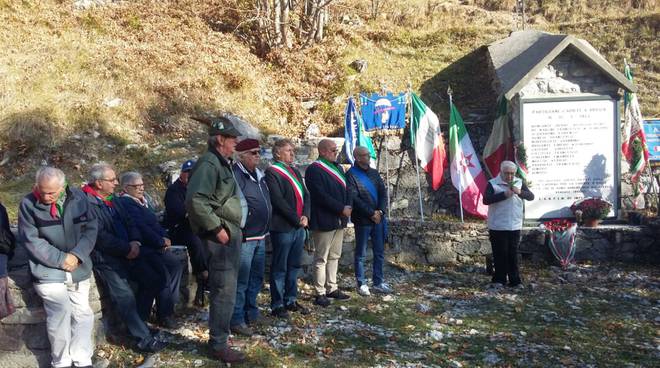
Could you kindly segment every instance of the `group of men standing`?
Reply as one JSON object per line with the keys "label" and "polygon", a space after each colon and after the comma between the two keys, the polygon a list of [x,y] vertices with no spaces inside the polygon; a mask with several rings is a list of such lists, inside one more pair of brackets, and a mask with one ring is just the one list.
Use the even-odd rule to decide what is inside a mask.
{"label": "group of men standing", "polygon": [[[266,236],[270,235],[273,250],[270,271],[271,315],[286,319],[291,311],[307,315],[310,310],[298,302],[297,285],[305,243],[313,240],[315,304],[324,308],[331,304],[331,299],[344,300],[351,297],[338,288],[337,272],[345,228],[349,219],[356,225],[355,271],[358,295],[370,296],[364,269],[367,241],[371,238],[374,252],[373,289],[385,294],[393,291],[383,280],[383,245],[386,234],[386,196],[383,182],[377,171],[371,168],[369,152],[360,146],[355,150],[356,164],[346,173],[337,162],[338,148],[332,140],[324,139],[318,145],[319,159],[307,168],[305,179],[294,166],[295,148],[291,140],[281,139],[273,147],[273,163],[265,172],[258,168],[261,150],[258,140],[244,139],[238,142],[239,132],[227,118],[213,118],[209,129],[208,150],[196,161],[184,162],[179,179],[169,187],[165,197],[166,213],[161,226],[145,192],[141,174],[126,172],[118,179],[113,168],[103,163],[92,166],[87,183],[80,189],[67,185],[64,173],[56,167],[42,167],[37,171],[34,190],[20,203],[18,242],[26,247],[36,292],[44,299],[53,367],[91,367],[93,315],[88,298],[92,270],[110,297],[114,306],[140,350],[149,352],[160,351],[165,345],[147,323],[155,301],[157,324],[169,329],[175,325],[172,319],[183,268],[169,250],[172,244],[186,244],[198,286],[194,304],[204,306],[204,291],[209,292],[209,346],[214,357],[228,363],[244,361],[244,354],[230,347],[227,340],[231,332],[246,335],[253,334],[250,326],[261,322],[256,300],[264,280]],[[135,293],[130,283],[137,283],[139,289]],[[123,191],[114,194],[118,183]],[[231,160],[236,151],[239,161]]]}
{"label": "group of men standing", "polygon": [[[364,274],[364,262],[367,240],[371,237],[374,247],[374,289],[383,292],[391,292],[391,288],[383,281],[383,249],[386,202],[384,184],[377,171],[369,166],[370,158],[367,149],[356,149],[357,164],[346,174],[337,162],[338,148],[332,140],[324,139],[318,145],[319,159],[307,168],[305,179],[293,165],[295,154],[294,144],[286,138],[274,143],[272,164],[264,173],[258,167],[261,149],[257,140],[247,139],[237,142],[239,133],[228,119],[218,118],[211,121],[208,151],[196,162],[188,183],[185,203],[191,228],[203,241],[208,252],[208,284],[210,293],[209,342],[213,357],[229,363],[245,360],[244,354],[230,347],[227,340],[230,332],[246,335],[252,335],[251,326],[262,321],[255,301],[263,282],[265,259],[265,238],[269,233],[272,245],[272,260],[270,271],[271,315],[286,319],[291,311],[307,315],[310,310],[298,302],[297,285],[305,243],[312,240],[314,245],[314,272],[315,304],[325,308],[331,303],[330,299],[344,300],[350,297],[337,286],[337,270],[343,242],[343,233],[350,217],[355,223],[357,248],[355,262],[358,293],[365,296],[370,294]],[[237,151],[239,161],[232,164],[231,156]]]}

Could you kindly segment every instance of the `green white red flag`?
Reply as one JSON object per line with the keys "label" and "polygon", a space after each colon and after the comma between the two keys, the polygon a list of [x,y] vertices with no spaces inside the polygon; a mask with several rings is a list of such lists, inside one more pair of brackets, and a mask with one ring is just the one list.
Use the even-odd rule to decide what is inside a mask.
{"label": "green white red flag", "polygon": [[[648,161],[649,155],[646,139],[642,126],[643,120],[638,100],[635,93],[631,93],[626,91],[624,95],[624,121],[622,129],[622,153],[629,163],[633,182],[637,182]],[[633,76],[629,65],[625,62],[624,72],[625,76],[632,82]]]}
{"label": "green white red flag", "polygon": [[432,190],[438,190],[442,184],[444,171],[447,164],[447,157],[438,118],[431,110],[416,94],[411,93],[412,107],[412,112],[411,139],[413,147],[415,147],[416,155],[420,162],[420,166],[432,177]]}
{"label": "green white red flag", "polygon": [[455,106],[450,99],[449,149],[450,151],[450,171],[453,184],[461,196],[462,206],[465,211],[475,216],[483,218],[487,218],[487,206],[483,204],[483,194],[485,193],[487,182],[484,171],[482,170],[476,153],[471,142],[463,120]]}
{"label": "green white red flag", "polygon": [[497,113],[490,136],[484,148],[483,157],[486,168],[492,177],[499,175],[500,167],[501,162],[507,160],[513,161],[513,155],[514,151],[508,121],[509,117],[508,110],[508,102],[504,96],[501,96],[498,103]]}

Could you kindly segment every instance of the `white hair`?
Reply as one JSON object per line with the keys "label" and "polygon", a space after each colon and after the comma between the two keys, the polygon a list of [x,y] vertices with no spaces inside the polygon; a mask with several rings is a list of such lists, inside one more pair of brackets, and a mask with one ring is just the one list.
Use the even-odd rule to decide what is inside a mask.
{"label": "white hair", "polygon": [[55,177],[58,181],[58,183],[62,188],[65,184],[66,180],[64,172],[60,169],[48,166],[43,166],[37,170],[35,177],[35,184],[39,185],[39,184],[48,180]]}
{"label": "white hair", "polygon": [[128,171],[130,172],[125,172],[120,175],[120,186],[125,189],[126,186],[131,184],[138,180],[142,179],[142,175],[140,173],[132,171]]}
{"label": "white hair", "polygon": [[502,172],[506,169],[508,168],[509,169],[517,170],[518,167],[517,166],[514,162],[506,160],[504,161],[502,161],[500,165],[500,171]]}
{"label": "white hair", "polygon": [[112,170],[112,167],[108,164],[104,162],[100,162],[93,165],[92,166],[89,171],[88,176],[88,183],[91,184],[98,180],[101,180],[105,179],[104,176],[105,172],[109,170]]}

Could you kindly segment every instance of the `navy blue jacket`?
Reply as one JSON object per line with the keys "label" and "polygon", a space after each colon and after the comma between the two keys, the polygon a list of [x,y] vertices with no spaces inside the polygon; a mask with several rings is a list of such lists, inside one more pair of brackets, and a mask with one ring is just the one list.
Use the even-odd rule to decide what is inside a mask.
{"label": "navy blue jacket", "polygon": [[[329,231],[346,227],[348,218],[341,215],[345,206],[351,206],[351,201],[346,187],[343,185],[317,163],[312,163],[307,169],[305,175],[305,182],[310,193],[311,201],[311,215],[309,224],[310,230]],[[339,171],[343,172],[343,168],[339,165],[335,164]]]}
{"label": "navy blue jacket", "polygon": [[122,196],[115,199],[114,201],[122,204],[127,210],[128,214],[132,219],[140,235],[143,250],[145,246],[155,250],[159,250],[164,247],[165,243],[163,238],[166,237],[166,233],[164,229],[160,224],[156,215],[153,211],[148,208],[143,206],[130,197],[126,196]]}
{"label": "navy blue jacket", "polygon": [[7,212],[5,207],[0,203],[0,254],[8,255],[8,259],[13,255],[13,251],[15,247],[15,237],[11,231]]}
{"label": "navy blue jacket", "polygon": [[178,179],[169,186],[164,197],[165,211],[163,224],[170,234],[187,232],[192,233],[185,206],[185,201],[187,188],[180,179]]}
{"label": "navy blue jacket", "polygon": [[100,263],[107,263],[107,261],[129,261],[125,258],[130,251],[129,241],[141,241],[140,235],[131,217],[123,204],[115,199],[113,201],[113,207],[110,207],[101,200],[87,193],[90,210],[98,220],[98,230],[95,247],[92,253],[92,259],[95,264]]}
{"label": "navy blue jacket", "polygon": [[369,192],[357,178],[348,171],[347,180],[347,186],[353,205],[353,209],[351,217],[351,221],[356,225],[372,225],[376,224],[370,219],[376,210],[381,210],[385,215],[387,212],[387,195],[383,181],[377,170],[370,168],[365,171],[355,164],[354,168],[365,172],[370,180],[377,189],[378,195],[378,203],[374,202]]}
{"label": "navy blue jacket", "polygon": [[253,176],[239,161],[232,165],[236,181],[243,194],[248,206],[248,213],[246,223],[243,229],[243,241],[260,239],[264,237],[268,234],[272,211],[272,206],[270,200],[270,195],[264,174],[257,168]]}
{"label": "navy blue jacket", "polygon": [[[270,230],[278,232],[290,232],[299,228],[300,217],[296,214],[296,202],[294,190],[289,181],[276,172],[271,168],[266,169],[266,180],[270,194],[271,202],[273,210]],[[304,185],[303,178],[298,170],[293,167],[291,167],[297,177],[303,185],[303,189],[304,193],[303,198],[304,202],[302,215],[309,218],[310,214],[310,204],[309,193]]]}

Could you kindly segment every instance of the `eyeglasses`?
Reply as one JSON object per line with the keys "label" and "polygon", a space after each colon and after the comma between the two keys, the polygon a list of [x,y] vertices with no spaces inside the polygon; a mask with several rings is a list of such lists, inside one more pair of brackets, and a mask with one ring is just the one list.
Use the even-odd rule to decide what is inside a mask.
{"label": "eyeglasses", "polygon": [[126,185],[127,187],[140,188],[144,188],[144,184],[130,184]]}
{"label": "eyeglasses", "polygon": [[115,178],[105,179],[104,178],[98,179],[102,181],[112,182],[115,183],[113,182],[118,182],[118,180],[115,176]]}
{"label": "eyeglasses", "polygon": [[254,155],[254,156],[259,155],[261,154],[260,150],[251,150],[253,151],[248,151],[249,154]]}

